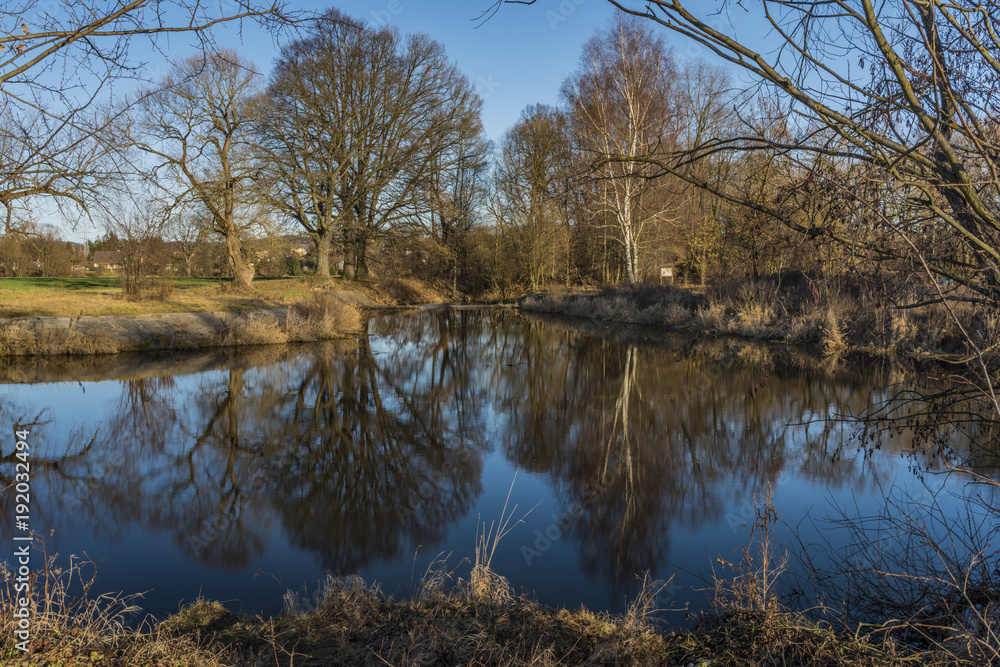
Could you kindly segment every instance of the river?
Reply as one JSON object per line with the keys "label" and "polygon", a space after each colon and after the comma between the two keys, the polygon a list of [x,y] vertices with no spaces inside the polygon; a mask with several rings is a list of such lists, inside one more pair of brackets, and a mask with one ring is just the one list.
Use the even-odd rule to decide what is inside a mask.
{"label": "river", "polygon": [[[547,604],[621,612],[635,595],[644,574],[671,582],[657,597],[659,607],[703,611],[712,571],[727,577],[724,562],[738,563],[758,503],[770,488],[780,521],[776,535],[792,556],[786,593],[796,590],[797,556],[805,546],[831,557],[849,537],[829,519],[877,514],[892,493],[935,498],[944,512],[961,512],[960,502],[939,490],[964,494],[968,480],[940,474],[917,436],[906,430],[866,438],[858,417],[894,396],[908,380],[874,360],[825,358],[804,350],[543,318],[505,310],[439,310],[379,311],[359,341],[198,353],[69,360],[6,360],[2,373],[0,421],[32,424],[31,527],[64,566],[71,556],[95,562],[98,590],[142,593],[144,611],[164,616],[199,596],[222,601],[233,610],[278,613],[286,590],[313,592],[327,575],[358,575],[390,594],[405,595],[434,568],[466,577],[478,534],[500,520],[504,507],[513,518],[490,563],[515,588]],[[13,516],[14,493],[9,487],[0,498],[2,516]],[[692,621],[683,611],[667,611],[667,623],[683,627]],[[4,519],[0,532],[9,545],[14,523]],[[3,485],[13,481],[13,466],[5,467]]]}

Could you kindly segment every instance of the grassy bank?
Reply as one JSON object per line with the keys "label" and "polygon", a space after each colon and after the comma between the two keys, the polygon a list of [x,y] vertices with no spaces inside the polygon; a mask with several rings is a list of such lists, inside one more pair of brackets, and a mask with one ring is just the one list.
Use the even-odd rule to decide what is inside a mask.
{"label": "grassy bank", "polygon": [[12,319],[0,327],[0,357],[113,354],[120,352],[164,350],[196,350],[209,348],[311,342],[357,335],[362,329],[362,318],[358,309],[329,295],[321,294],[285,308],[228,313],[188,313],[152,316],[139,315],[114,317],[105,319],[87,318],[40,321],[28,319]]}
{"label": "grassy bank", "polygon": [[[227,284],[208,279],[182,279],[160,282],[158,287],[145,291],[143,299],[124,299],[117,278],[0,278],[0,358],[33,355],[83,355],[160,350],[192,350],[220,347],[308,342],[356,334],[362,327],[359,309],[388,305],[406,305],[416,303],[439,303],[446,300],[440,288],[410,279],[388,279],[375,282],[330,280],[319,282],[310,278],[255,280],[253,293],[234,292]],[[60,321],[29,318],[64,318]],[[182,318],[195,313],[197,318]]]}
{"label": "grassy bank", "polygon": [[135,615],[134,600],[105,597],[90,602],[70,601],[59,584],[66,576],[65,572],[48,581],[48,604],[40,604],[32,617],[31,652],[16,650],[10,598],[0,597],[4,610],[0,641],[0,663],[8,665],[59,665],[67,667],[224,667],[288,667],[416,665],[436,666],[479,665],[552,667],[566,665],[697,665],[702,667],[788,665],[871,667],[905,664],[892,646],[878,646],[862,638],[838,634],[796,615],[771,609],[742,611],[707,617],[691,632],[663,632],[647,615],[657,592],[648,586],[624,615],[607,615],[582,609],[551,609],[512,593],[503,580],[492,573],[489,585],[460,581],[446,592],[440,584],[447,578],[431,576],[410,599],[391,599],[356,578],[328,580],[316,602],[304,608],[302,600],[286,595],[286,612],[275,619],[236,615],[217,602],[200,601],[160,622],[147,622],[138,630],[128,629],[123,622]]}
{"label": "grassy bank", "polygon": [[920,357],[963,358],[967,352],[964,330],[976,341],[995,341],[1000,339],[1000,314],[970,303],[958,303],[951,306],[951,312],[939,303],[917,308],[901,308],[895,304],[920,302],[922,296],[897,293],[895,303],[866,296],[849,284],[832,280],[822,283],[793,282],[784,285],[776,281],[761,280],[700,290],[651,287],[580,293],[559,291],[529,296],[520,305],[525,310],[554,313],[605,321],[625,322],[765,340],[803,343],[817,346],[829,355],[849,350],[881,355],[902,355]]}

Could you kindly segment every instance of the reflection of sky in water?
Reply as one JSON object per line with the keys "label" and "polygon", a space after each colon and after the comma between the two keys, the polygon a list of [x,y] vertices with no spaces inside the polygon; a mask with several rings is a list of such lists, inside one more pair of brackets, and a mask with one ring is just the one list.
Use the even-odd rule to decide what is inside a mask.
{"label": "reflection of sky in water", "polygon": [[[5,420],[41,412],[45,425],[33,431],[35,462],[46,456],[53,465],[33,475],[33,529],[47,535],[49,551],[88,556],[98,562],[99,589],[146,593],[143,606],[154,613],[167,613],[199,595],[224,601],[231,607],[277,612],[284,589],[315,589],[327,572],[323,563],[341,562],[390,593],[404,593],[442,556],[459,577],[467,574],[478,528],[498,520],[513,481],[507,512],[524,519],[499,545],[492,564],[516,589],[531,592],[544,603],[621,611],[637,586],[633,564],[646,564],[682,588],[663,605],[703,604],[699,595],[717,555],[735,562],[753,516],[752,499],[771,480],[781,518],[807,544],[831,534],[823,520],[834,506],[865,515],[880,506],[884,487],[914,483],[897,443],[867,461],[851,446],[830,460],[850,427],[821,420],[826,415],[863,409],[873,389],[866,379],[799,370],[762,372],[686,344],[629,347],[611,340],[502,314],[426,312],[378,315],[366,350],[325,354],[320,346],[242,370],[237,360],[212,370],[155,380],[51,383],[0,386],[0,407]],[[713,364],[725,364],[698,392],[683,394],[682,385]],[[204,529],[227,508],[240,530]],[[209,544],[199,556],[191,545],[192,533]],[[442,470],[455,472],[456,488],[441,482]],[[82,446],[96,434],[95,446],[81,455]]]}

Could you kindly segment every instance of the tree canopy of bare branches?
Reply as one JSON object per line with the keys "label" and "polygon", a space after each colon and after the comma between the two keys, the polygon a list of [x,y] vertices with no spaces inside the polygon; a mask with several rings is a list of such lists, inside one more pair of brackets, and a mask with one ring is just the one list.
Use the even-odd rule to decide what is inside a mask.
{"label": "tree canopy of bare branches", "polygon": [[632,285],[639,279],[639,248],[648,225],[665,213],[662,201],[655,204],[649,194],[654,185],[649,178],[651,167],[640,160],[672,148],[676,142],[677,125],[675,97],[676,67],[664,40],[639,19],[620,13],[606,30],[599,31],[585,44],[578,72],[564,83],[562,92],[569,108],[580,150],[595,164],[597,175],[607,180],[604,206],[610,214],[625,258],[625,278]]}
{"label": "tree canopy of bare branches", "polygon": [[0,214],[9,233],[30,221],[32,211],[43,199],[66,206],[66,212],[89,210],[95,201],[100,201],[121,171],[109,155],[116,153],[118,137],[113,131],[116,115],[102,110],[124,81],[143,81],[148,64],[135,54],[146,49],[161,55],[162,40],[188,35],[206,51],[212,48],[211,28],[227,23],[253,20],[270,28],[288,24],[298,13],[288,12],[280,0],[232,0],[222,10],[188,0],[116,0],[110,3],[91,0],[15,0],[5,3],[0,14]]}
{"label": "tree canopy of bare branches", "polygon": [[552,107],[534,104],[524,110],[517,124],[506,133],[501,141],[494,169],[490,206],[494,217],[512,244],[513,253],[524,267],[524,278],[531,289],[538,289],[555,276],[559,263],[559,257],[567,251],[565,240],[566,212],[560,203],[570,168],[571,147],[565,115]]}
{"label": "tree canopy of bare branches", "polygon": [[252,228],[261,224],[259,188],[257,184],[259,168],[254,153],[254,126],[259,115],[257,92],[259,76],[251,64],[232,51],[221,50],[187,59],[160,83],[160,87],[144,95],[141,104],[143,114],[133,128],[131,141],[155,163],[154,176],[175,206],[196,205],[207,213],[210,229],[224,239],[228,265],[237,289],[249,289],[255,270],[245,247],[246,237]]}
{"label": "tree canopy of bare branches", "polygon": [[333,236],[343,234],[346,278],[361,277],[368,273],[368,246],[383,230],[413,215],[426,199],[427,171],[441,167],[445,155],[469,137],[469,128],[477,125],[481,102],[469,82],[447,58],[441,45],[422,35],[403,36],[389,28],[373,29],[334,10],[328,11],[305,38],[288,43],[282,49],[267,95],[269,113],[260,126],[273,205],[297,222],[313,237],[320,255],[319,273],[328,275],[328,255]]}
{"label": "tree canopy of bare branches", "polygon": [[[762,211],[809,235],[829,235],[865,254],[890,257],[912,252],[922,257],[932,275],[964,285],[982,298],[995,302],[1000,281],[1000,215],[997,171],[998,139],[995,106],[1000,70],[1000,44],[996,32],[998,4],[977,2],[836,0],[819,4],[769,0],[760,4],[776,50],[763,54],[742,43],[722,26],[713,27],[707,9],[677,0],[629,3],[611,1],[618,8],[696,41],[760,81],[780,102],[791,133],[781,141],[751,133],[732,141],[707,140],[686,155],[657,160],[669,172],[688,160],[730,147],[778,151],[793,157],[800,165],[798,186],[856,203],[848,228],[830,219],[804,222],[797,215],[798,206],[784,207],[754,200],[717,188],[722,195]],[[721,3],[723,10],[743,11],[731,3]]]}

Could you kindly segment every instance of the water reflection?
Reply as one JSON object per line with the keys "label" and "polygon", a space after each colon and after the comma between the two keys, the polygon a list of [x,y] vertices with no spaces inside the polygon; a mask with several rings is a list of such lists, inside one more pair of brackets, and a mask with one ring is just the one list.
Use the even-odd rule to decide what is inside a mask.
{"label": "water reflection", "polygon": [[[117,539],[139,531],[167,537],[189,565],[184,586],[193,588],[217,571],[245,572],[279,545],[312,555],[324,569],[344,575],[377,563],[409,573],[415,547],[469,551],[473,535],[451,533],[462,520],[475,515],[488,487],[511,482],[487,473],[488,461],[529,472],[550,489],[558,513],[531,517],[524,536],[556,520],[592,587],[613,593],[632,590],[637,572],[661,570],[700,527],[721,522],[756,489],[788,476],[815,487],[867,492],[888,482],[897,471],[896,455],[915,446],[906,431],[882,440],[879,455],[852,456],[856,427],[830,416],[861,414],[891,394],[878,367],[823,361],[795,348],[770,348],[733,341],[666,337],[621,328],[589,330],[503,310],[381,313],[370,322],[370,335],[356,342],[189,358],[177,362],[185,372],[170,374],[170,367],[123,371],[121,380],[80,384],[82,391],[63,404],[28,385],[6,386],[0,394],[0,416],[7,421],[42,412],[34,433],[47,446],[36,455],[33,484],[39,528],[99,536],[111,551]],[[502,573],[518,584],[517,544]],[[34,379],[70,382],[70,378],[34,368]],[[8,514],[14,497],[3,494],[0,511]],[[153,581],[150,586],[180,586],[176,581]],[[538,497],[514,498],[528,508]]]}

